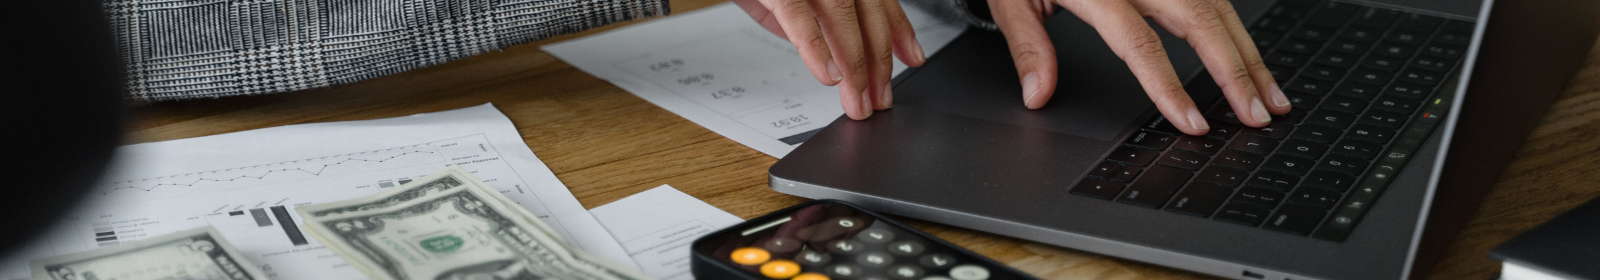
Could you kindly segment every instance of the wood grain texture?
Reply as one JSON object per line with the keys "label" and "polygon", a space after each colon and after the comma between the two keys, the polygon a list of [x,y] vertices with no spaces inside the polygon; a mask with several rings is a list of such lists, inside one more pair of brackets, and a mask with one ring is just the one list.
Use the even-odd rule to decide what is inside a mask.
{"label": "wood grain texture", "polygon": [[[169,140],[301,123],[385,118],[465,107],[490,102],[510,117],[529,147],[554,171],[585,207],[592,208],[665,183],[742,218],[752,218],[805,200],[769,190],[765,170],[777,160],[729,140],[583,72],[539,50],[540,45],[597,33],[624,25],[620,24],[576,34],[562,36],[430,67],[350,84],[283,94],[143,104],[135,109],[135,116],[128,124],[127,143]],[[1448,250],[1446,259],[1435,269],[1430,279],[1488,279],[1497,274],[1500,265],[1485,258],[1488,248],[1600,194],[1593,182],[1600,181],[1600,140],[1600,76],[1598,48],[1529,140],[1466,228]],[[1205,279],[1210,277],[1162,267],[909,219],[907,223],[984,255],[1048,279]],[[682,12],[721,2],[717,0],[674,0],[672,10]]]}

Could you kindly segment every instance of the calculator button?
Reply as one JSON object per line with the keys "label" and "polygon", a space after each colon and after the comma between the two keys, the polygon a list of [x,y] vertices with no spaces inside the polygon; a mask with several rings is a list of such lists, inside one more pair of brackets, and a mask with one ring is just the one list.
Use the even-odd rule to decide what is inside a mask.
{"label": "calculator button", "polygon": [[800,241],[793,239],[780,237],[772,239],[764,243],[761,247],[773,254],[786,255],[796,252],[800,249],[802,245]]}
{"label": "calculator button", "polygon": [[899,265],[889,269],[888,274],[895,279],[916,279],[922,276],[924,272],[922,269],[915,266],[907,265]]}
{"label": "calculator button", "polygon": [[893,258],[887,255],[880,253],[868,253],[862,255],[857,258],[857,262],[866,267],[882,267],[893,263]]}
{"label": "calculator button", "polygon": [[868,229],[856,236],[858,239],[866,243],[886,243],[894,239],[894,234],[890,231],[883,229]]}
{"label": "calculator button", "polygon": [[808,273],[803,273],[790,279],[793,280],[830,280],[830,278],[822,274],[817,273],[813,272],[806,272]]}
{"label": "calculator button", "polygon": [[851,240],[842,240],[831,243],[830,247],[832,252],[836,252],[844,254],[852,254],[860,252],[864,249],[863,245],[859,242]]}
{"label": "calculator button", "polygon": [[858,267],[848,264],[835,264],[824,269],[824,273],[829,276],[836,278],[843,278],[856,276],[862,274],[863,271]]}
{"label": "calculator button", "polygon": [[861,225],[861,221],[857,219],[844,217],[845,218],[839,218],[834,221],[832,221],[840,227],[848,229],[857,227]]}
{"label": "calculator button", "polygon": [[798,264],[794,262],[786,260],[774,260],[763,264],[760,268],[760,272],[765,276],[772,278],[776,278],[780,279],[792,277],[800,273],[800,268]]}
{"label": "calculator button", "polygon": [[924,266],[930,268],[944,268],[953,265],[954,258],[952,256],[944,254],[932,254],[921,257],[918,262]]}
{"label": "calculator button", "polygon": [[758,265],[767,262],[771,256],[769,252],[760,248],[748,247],[747,247],[734,250],[729,258],[734,262],[743,265]]}
{"label": "calculator button", "polygon": [[904,256],[912,256],[920,254],[925,250],[924,246],[919,243],[911,241],[901,241],[889,245],[889,251],[894,254]]}
{"label": "calculator button", "polygon": [[810,265],[820,265],[828,263],[831,259],[830,255],[810,250],[806,250],[797,257],[797,261],[798,260],[805,264]]}
{"label": "calculator button", "polygon": [[981,266],[969,264],[964,264],[952,268],[950,272],[951,277],[956,280],[987,280],[990,276],[990,272],[985,268]]}
{"label": "calculator button", "polygon": [[929,276],[921,279],[922,280],[954,280],[947,277],[939,276]]}

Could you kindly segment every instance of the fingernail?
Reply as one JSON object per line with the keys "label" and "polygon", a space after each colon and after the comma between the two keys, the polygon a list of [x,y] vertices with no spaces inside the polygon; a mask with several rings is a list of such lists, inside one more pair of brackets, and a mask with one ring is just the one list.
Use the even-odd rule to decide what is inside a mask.
{"label": "fingernail", "polygon": [[1290,101],[1286,97],[1283,91],[1279,87],[1275,82],[1272,86],[1270,95],[1276,105],[1280,107],[1289,106],[1291,105]]}
{"label": "fingernail", "polygon": [[888,109],[893,107],[892,99],[892,88],[890,84],[887,83],[883,85],[882,90],[880,95],[881,105],[881,109]]}
{"label": "fingernail", "polygon": [[1251,99],[1251,112],[1255,119],[1259,122],[1271,122],[1271,116],[1266,110],[1259,96],[1258,96]]}
{"label": "fingernail", "polygon": [[870,116],[874,111],[873,107],[873,103],[871,99],[871,96],[864,87],[859,90],[861,98],[861,109],[863,112],[863,116]]}
{"label": "fingernail", "polygon": [[837,82],[842,80],[842,76],[838,67],[836,63],[832,60],[828,60],[826,64],[826,69],[828,73],[831,77],[833,81]]}
{"label": "fingernail", "polygon": [[919,42],[912,41],[915,43],[912,44],[913,48],[912,49],[914,53],[913,54],[918,62],[926,62],[926,57],[921,46]]}
{"label": "fingernail", "polygon": [[1196,130],[1205,130],[1209,129],[1209,125],[1204,119],[1200,111],[1196,108],[1189,108],[1187,112],[1187,116],[1192,128]]}
{"label": "fingernail", "polygon": [[1040,87],[1037,73],[1030,73],[1024,77],[1022,82],[1023,86],[1023,92],[1025,96],[1024,100],[1025,106],[1037,95]]}

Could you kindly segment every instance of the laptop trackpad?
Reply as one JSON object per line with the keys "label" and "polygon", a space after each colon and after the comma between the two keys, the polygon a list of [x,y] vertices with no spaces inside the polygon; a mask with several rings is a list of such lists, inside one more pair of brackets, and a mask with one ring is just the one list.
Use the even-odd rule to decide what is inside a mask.
{"label": "laptop trackpad", "polygon": [[[1106,44],[1094,29],[1069,13],[1058,13],[1046,22],[1059,60],[1058,84],[1054,95],[1043,109],[1029,110],[1023,106],[1022,87],[1003,35],[997,32],[970,30],[962,36],[972,36],[949,45],[914,74],[899,82],[895,90],[895,106],[907,106],[1061,133],[1110,142],[1154,105],[1126,65]],[[1180,77],[1191,77],[1203,67],[1187,42],[1156,28]]]}

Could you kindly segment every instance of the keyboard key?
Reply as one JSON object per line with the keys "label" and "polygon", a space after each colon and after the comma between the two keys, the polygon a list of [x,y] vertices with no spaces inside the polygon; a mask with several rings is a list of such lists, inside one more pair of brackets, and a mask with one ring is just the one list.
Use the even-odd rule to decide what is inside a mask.
{"label": "keyboard key", "polygon": [[1206,136],[1208,137],[1225,140],[1230,139],[1242,128],[1242,126],[1225,122],[1218,122],[1212,121],[1210,124],[1211,128]]}
{"label": "keyboard key", "polygon": [[1326,156],[1323,160],[1318,169],[1330,170],[1352,175],[1358,175],[1365,171],[1365,170],[1370,163],[1364,159],[1334,154]]}
{"label": "keyboard key", "polygon": [[1402,30],[1396,30],[1390,32],[1385,36],[1384,41],[1401,45],[1410,46],[1417,46],[1427,39],[1427,33]]}
{"label": "keyboard key", "polygon": [[1290,101],[1292,108],[1299,110],[1310,110],[1315,108],[1319,102],[1321,98],[1316,96],[1294,92],[1285,92],[1285,96]]}
{"label": "keyboard key", "polygon": [[1298,124],[1305,119],[1306,116],[1308,115],[1307,110],[1291,110],[1288,114],[1284,115],[1271,115],[1272,119],[1272,122],[1282,123],[1287,124],[1291,126]]}
{"label": "keyboard key", "polygon": [[1356,18],[1351,25],[1379,29],[1385,29],[1404,13],[1397,10],[1368,7],[1358,12]]}
{"label": "keyboard key", "polygon": [[1316,56],[1312,61],[1316,65],[1325,65],[1345,69],[1352,67],[1358,62],[1359,54],[1346,54],[1330,52]]}
{"label": "keyboard key", "polygon": [[1317,110],[1308,117],[1307,123],[1342,129],[1347,127],[1353,122],[1357,115],[1330,110]]}
{"label": "keyboard key", "polygon": [[1371,85],[1365,85],[1353,83],[1342,83],[1337,89],[1333,91],[1334,95],[1343,96],[1366,100],[1369,100],[1378,95],[1381,91],[1383,87]]}
{"label": "keyboard key", "polygon": [[1301,71],[1300,76],[1306,78],[1319,80],[1327,82],[1334,82],[1342,78],[1347,71],[1343,69],[1319,65],[1310,65]]}
{"label": "keyboard key", "polygon": [[1288,202],[1311,206],[1323,209],[1328,209],[1338,202],[1342,195],[1338,193],[1312,188],[1302,188],[1297,190],[1288,197]]}
{"label": "keyboard key", "polygon": [[1347,191],[1356,178],[1351,176],[1325,170],[1316,170],[1311,173],[1305,178],[1304,185],[1306,186],[1341,192]]}
{"label": "keyboard key", "polygon": [[1092,177],[1103,178],[1108,178],[1112,176],[1116,171],[1120,169],[1121,165],[1115,162],[1105,161],[1107,162],[1102,162],[1092,169],[1088,175]]}
{"label": "keyboard key", "polygon": [[1325,99],[1321,104],[1320,108],[1330,110],[1353,114],[1359,114],[1367,107],[1367,101],[1341,96],[1332,96]]}
{"label": "keyboard key", "polygon": [[1309,55],[1317,52],[1321,47],[1322,43],[1291,39],[1277,46],[1276,50],[1280,52],[1290,53],[1302,55]]}
{"label": "keyboard key", "polygon": [[1224,186],[1231,187],[1236,187],[1245,181],[1249,176],[1248,172],[1239,171],[1220,167],[1214,165],[1208,166],[1201,170],[1196,180],[1213,183]]}
{"label": "keyboard key", "polygon": [[1237,223],[1253,227],[1259,225],[1269,214],[1271,210],[1240,203],[1230,203],[1225,206],[1216,214],[1215,219],[1217,220]]}
{"label": "keyboard key", "polygon": [[1273,77],[1276,82],[1283,83],[1287,81],[1291,78],[1296,74],[1296,69],[1288,67],[1279,66],[1275,65],[1268,65],[1267,67],[1270,73]]}
{"label": "keyboard key", "polygon": [[1445,31],[1447,32],[1442,32],[1434,37],[1433,42],[1444,44],[1460,46],[1464,46],[1469,44],[1471,40],[1471,32],[1461,32]]}
{"label": "keyboard key", "polygon": [[1289,33],[1290,37],[1292,38],[1315,42],[1327,42],[1332,36],[1332,30],[1311,27],[1303,26],[1294,30]]}
{"label": "keyboard key", "polygon": [[1270,153],[1277,145],[1277,140],[1260,136],[1250,135],[1244,135],[1235,140],[1229,145],[1229,149],[1241,151],[1254,154],[1264,155]]}
{"label": "keyboard key", "polygon": [[1277,212],[1267,217],[1266,222],[1263,226],[1264,228],[1299,235],[1307,235],[1319,224],[1325,214],[1324,210],[1309,206],[1294,204],[1285,204],[1279,208]]}
{"label": "keyboard key", "polygon": [[1309,159],[1316,159],[1321,157],[1327,150],[1329,146],[1299,139],[1293,139],[1284,142],[1282,146],[1278,151],[1279,154],[1284,154],[1293,156],[1297,156]]}
{"label": "keyboard key", "polygon": [[1473,22],[1457,20],[1447,20],[1444,24],[1444,29],[1448,32],[1455,32],[1468,33],[1472,32],[1475,27],[1475,23]]}
{"label": "keyboard key", "polygon": [[1286,192],[1294,187],[1299,180],[1298,176],[1269,171],[1260,171],[1250,178],[1248,185],[1252,186],[1261,187],[1282,192]]}
{"label": "keyboard key", "polygon": [[1161,207],[1180,187],[1192,177],[1193,172],[1159,165],[1150,167],[1140,179],[1129,186],[1127,191],[1119,197],[1118,201],[1146,207],[1155,208]]}
{"label": "keyboard key", "polygon": [[1168,152],[1160,158],[1157,162],[1159,164],[1193,171],[1198,170],[1205,165],[1208,160],[1208,156],[1201,154],[1183,151],[1174,150]]}
{"label": "keyboard key", "polygon": [[1331,83],[1324,82],[1305,79],[1296,79],[1282,89],[1286,90],[1317,95],[1324,95],[1331,89],[1332,85]]}
{"label": "keyboard key", "polygon": [[1265,169],[1293,174],[1305,174],[1310,171],[1315,163],[1313,160],[1284,155],[1272,155],[1266,162],[1263,167]]}
{"label": "keyboard key", "polygon": [[1455,63],[1455,59],[1443,59],[1423,56],[1416,59],[1410,64],[1414,68],[1441,72],[1451,70]]}
{"label": "keyboard key", "polygon": [[1154,118],[1146,122],[1140,129],[1148,130],[1175,135],[1184,134],[1175,127],[1162,115],[1156,114]]}
{"label": "keyboard key", "polygon": [[1240,170],[1254,170],[1262,161],[1262,156],[1245,153],[1233,150],[1224,150],[1213,158],[1212,164],[1224,167],[1232,168]]}
{"label": "keyboard key", "polygon": [[[1272,18],[1265,18],[1258,21],[1255,31],[1289,32],[1297,22],[1294,21],[1276,18]],[[1257,37],[1253,35],[1252,37]]]}
{"label": "keyboard key", "polygon": [[1398,80],[1429,86],[1435,85],[1443,80],[1443,73],[1417,69],[1409,69],[1400,73]]}
{"label": "keyboard key", "polygon": [[1393,74],[1389,72],[1371,69],[1359,69],[1352,72],[1349,77],[1348,81],[1360,83],[1377,86],[1381,86],[1386,84],[1393,78]]}
{"label": "keyboard key", "polygon": [[1288,5],[1281,5],[1273,8],[1269,11],[1268,16],[1276,18],[1293,20],[1303,18],[1307,12],[1304,8],[1309,8],[1303,6],[1299,8],[1291,7]]}
{"label": "keyboard key", "polygon": [[1368,124],[1357,124],[1350,129],[1345,136],[1346,138],[1360,140],[1375,143],[1388,143],[1389,139],[1394,135],[1395,130]]}
{"label": "keyboard key", "polygon": [[1070,192],[1076,194],[1107,200],[1111,199],[1121,192],[1126,186],[1122,183],[1102,179],[1086,178],[1076,185]]}
{"label": "keyboard key", "polygon": [[1415,47],[1405,46],[1386,42],[1384,43],[1379,43],[1373,51],[1373,54],[1378,55],[1399,58],[1402,60],[1412,55],[1416,49]]}
{"label": "keyboard key", "polygon": [[1269,64],[1289,67],[1298,68],[1304,65],[1308,58],[1306,57],[1308,56],[1276,52],[1264,57],[1264,61]]}
{"label": "keyboard key", "polygon": [[1165,134],[1146,131],[1137,131],[1124,144],[1158,150],[1163,150],[1176,140],[1176,136]]}
{"label": "keyboard key", "polygon": [[1245,134],[1263,136],[1275,139],[1281,139],[1288,135],[1292,126],[1292,125],[1280,122],[1271,122],[1266,126],[1257,128],[1253,127],[1246,128],[1242,131]]}
{"label": "keyboard key", "polygon": [[1429,56],[1453,60],[1460,57],[1465,50],[1463,47],[1451,46],[1440,44],[1430,44],[1422,49],[1421,53],[1426,56]]}
{"label": "keyboard key", "polygon": [[1397,29],[1406,30],[1424,32],[1429,32],[1435,29],[1441,22],[1442,18],[1432,16],[1416,14],[1410,14],[1402,16]]}
{"label": "keyboard key", "polygon": [[1371,124],[1388,128],[1397,129],[1402,125],[1407,116],[1392,113],[1374,110],[1371,110],[1362,117],[1360,123],[1367,124]]}
{"label": "keyboard key", "polygon": [[1207,217],[1226,201],[1233,192],[1231,188],[1204,182],[1195,181],[1190,183],[1176,196],[1172,200],[1167,206],[1165,210],[1202,217]]}
{"label": "keyboard key", "polygon": [[1353,41],[1369,43],[1376,41],[1383,34],[1382,30],[1376,30],[1358,27],[1350,27],[1343,30],[1338,36],[1339,38]]}
{"label": "keyboard key", "polygon": [[1227,141],[1200,136],[1183,135],[1178,137],[1176,144],[1172,147],[1175,149],[1200,153],[1205,154],[1214,154],[1222,149]]}
{"label": "keyboard key", "polygon": [[1365,68],[1389,72],[1396,71],[1402,66],[1403,66],[1406,60],[1405,58],[1393,58],[1378,56],[1368,56],[1360,65]]}
{"label": "keyboard key", "polygon": [[1159,154],[1160,152],[1128,146],[1121,146],[1112,152],[1107,159],[1142,166],[1148,166]]}
{"label": "keyboard key", "polygon": [[1410,114],[1420,105],[1418,101],[1399,98],[1391,96],[1385,96],[1377,99],[1373,104],[1373,109],[1375,109],[1404,114]]}
{"label": "keyboard key", "polygon": [[1206,112],[1206,118],[1212,120],[1218,120],[1223,122],[1236,124],[1239,123],[1239,117],[1226,100],[1222,100]]}
{"label": "keyboard key", "polygon": [[1125,183],[1133,181],[1143,169],[1138,166],[1133,166],[1124,166],[1117,171],[1114,175],[1110,177],[1111,180]]}
{"label": "keyboard key", "polygon": [[1296,139],[1303,139],[1320,143],[1331,143],[1337,140],[1339,136],[1342,132],[1338,129],[1330,128],[1319,126],[1298,126],[1295,130],[1292,137]]}
{"label": "keyboard key", "polygon": [[1343,26],[1357,11],[1361,7],[1353,4],[1329,1],[1323,3],[1317,11],[1303,22],[1303,25],[1319,27],[1323,28],[1336,29]]}
{"label": "keyboard key", "polygon": [[[1367,43],[1347,40],[1341,40],[1333,43],[1328,47],[1329,51],[1351,55],[1355,55],[1352,58],[1358,57],[1369,49],[1371,45]],[[1355,61],[1353,59],[1350,61],[1352,65]]]}
{"label": "keyboard key", "polygon": [[1396,82],[1387,87],[1384,94],[1419,100],[1426,98],[1432,91],[1432,87],[1405,82]]}
{"label": "keyboard key", "polygon": [[1279,202],[1283,200],[1286,194],[1280,192],[1258,188],[1250,187],[1245,187],[1233,196],[1231,200],[1235,202],[1244,203],[1266,208],[1274,208]]}
{"label": "keyboard key", "polygon": [[1333,146],[1333,152],[1338,154],[1357,157],[1365,159],[1371,159],[1377,156],[1382,150],[1382,145],[1353,139],[1352,139],[1343,139]]}

